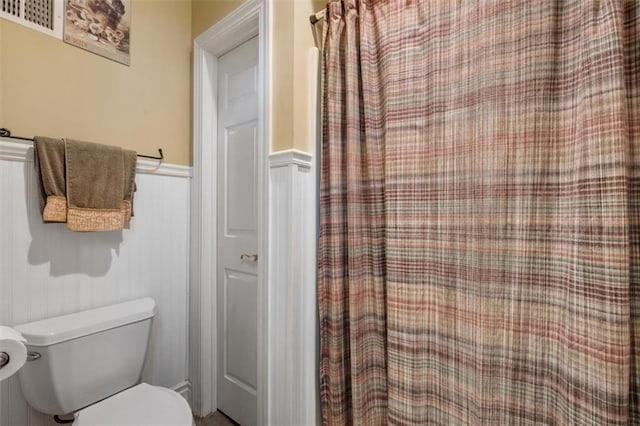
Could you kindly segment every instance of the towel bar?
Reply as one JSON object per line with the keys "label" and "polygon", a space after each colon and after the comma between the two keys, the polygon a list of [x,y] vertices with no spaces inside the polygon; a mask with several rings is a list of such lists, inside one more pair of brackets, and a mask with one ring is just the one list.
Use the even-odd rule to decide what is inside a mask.
{"label": "towel bar", "polygon": [[10,356],[5,352],[0,352],[0,369],[1,369],[6,366],[9,362],[10,360]]}
{"label": "towel bar", "polygon": [[[31,141],[33,142],[35,140],[33,138],[29,138],[16,136],[11,136],[11,131],[5,128],[0,128],[0,137]],[[153,159],[162,161],[164,158],[162,148],[158,148],[159,156],[151,156],[147,155],[137,154],[138,157]]]}

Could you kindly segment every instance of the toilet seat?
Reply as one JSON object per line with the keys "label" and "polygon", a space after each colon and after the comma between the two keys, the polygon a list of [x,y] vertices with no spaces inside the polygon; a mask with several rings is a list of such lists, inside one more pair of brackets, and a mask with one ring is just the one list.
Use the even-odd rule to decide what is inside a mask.
{"label": "toilet seat", "polygon": [[76,418],[72,425],[77,426],[153,426],[193,426],[193,417],[189,406],[185,399],[176,392],[165,388],[142,383],[137,385],[81,410],[76,413]]}

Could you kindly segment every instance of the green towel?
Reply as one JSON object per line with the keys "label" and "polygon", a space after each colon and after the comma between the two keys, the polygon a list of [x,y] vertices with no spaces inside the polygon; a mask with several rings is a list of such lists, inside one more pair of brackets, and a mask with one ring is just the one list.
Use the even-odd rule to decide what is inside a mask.
{"label": "green towel", "polygon": [[65,152],[65,144],[61,139],[57,139],[45,137],[34,137],[34,157],[36,169],[39,175],[38,184],[41,196],[41,203],[43,219],[46,222],[66,222],[67,218],[66,185]]}
{"label": "green towel", "polygon": [[124,158],[122,148],[113,146],[95,144],[87,142],[65,139],[66,189],[68,209],[67,214],[67,227],[74,231],[102,231],[123,229],[125,223],[124,219],[123,206],[125,182]]}

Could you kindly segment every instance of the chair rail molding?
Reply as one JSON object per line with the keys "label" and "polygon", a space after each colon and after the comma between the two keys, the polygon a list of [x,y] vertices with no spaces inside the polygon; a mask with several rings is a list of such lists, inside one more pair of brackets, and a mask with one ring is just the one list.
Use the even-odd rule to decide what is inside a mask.
{"label": "chair rail molding", "polygon": [[[167,163],[156,160],[138,159],[137,162],[136,173],[160,175],[164,176],[185,177],[192,177],[192,167]],[[0,160],[28,162],[33,162],[33,144],[30,142],[22,142],[11,139],[4,138],[0,138]]]}

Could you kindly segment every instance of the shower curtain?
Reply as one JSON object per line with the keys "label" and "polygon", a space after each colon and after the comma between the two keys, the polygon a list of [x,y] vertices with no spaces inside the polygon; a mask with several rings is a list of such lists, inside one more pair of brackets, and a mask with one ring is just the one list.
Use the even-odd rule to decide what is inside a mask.
{"label": "shower curtain", "polygon": [[323,105],[318,282],[321,402],[323,424],[506,425],[640,425],[639,401],[640,301],[640,3],[636,0],[342,0],[328,3],[323,38]]}

